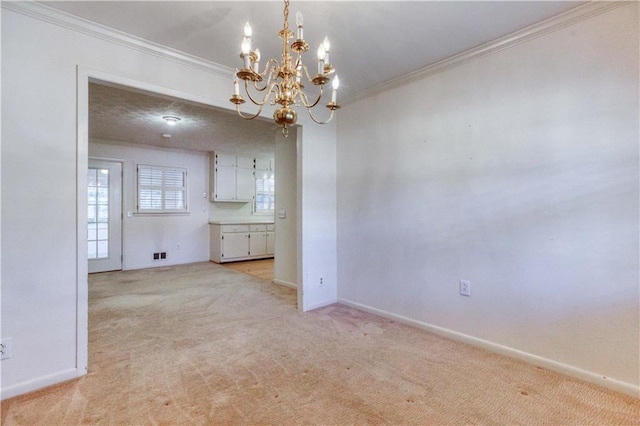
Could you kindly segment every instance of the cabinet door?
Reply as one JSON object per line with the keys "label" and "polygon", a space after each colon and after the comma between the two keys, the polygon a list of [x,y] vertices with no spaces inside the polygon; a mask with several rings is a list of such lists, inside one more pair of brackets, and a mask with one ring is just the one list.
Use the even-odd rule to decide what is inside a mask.
{"label": "cabinet door", "polygon": [[236,171],[236,200],[252,201],[254,196],[255,188],[255,180],[254,176],[253,169],[237,168]]}
{"label": "cabinet door", "polygon": [[236,159],[236,164],[238,168],[252,169],[253,170],[254,169],[254,165],[255,163],[254,158],[250,157],[237,156]]}
{"label": "cabinet door", "polygon": [[214,179],[215,187],[214,191],[215,195],[214,199],[217,201],[234,201],[236,197],[236,168],[233,166],[225,166],[217,165],[215,171],[215,175]]}
{"label": "cabinet door", "polygon": [[270,231],[266,233],[266,254],[269,255],[273,255],[275,251],[274,249],[275,247],[275,232],[271,231]]}
{"label": "cabinet door", "polygon": [[266,255],[266,244],[267,246],[266,237],[266,232],[259,232],[255,233],[250,233],[250,256],[262,256]]}
{"label": "cabinet door", "polygon": [[271,170],[271,159],[266,157],[256,157],[255,162],[255,169],[258,170],[268,171]]}
{"label": "cabinet door", "polygon": [[216,155],[215,153],[216,161],[216,165],[220,166],[235,167],[236,165],[236,156],[234,155],[221,154],[217,153]]}
{"label": "cabinet door", "polygon": [[222,255],[224,260],[236,258],[247,257],[249,252],[249,233],[224,233],[222,237]]}

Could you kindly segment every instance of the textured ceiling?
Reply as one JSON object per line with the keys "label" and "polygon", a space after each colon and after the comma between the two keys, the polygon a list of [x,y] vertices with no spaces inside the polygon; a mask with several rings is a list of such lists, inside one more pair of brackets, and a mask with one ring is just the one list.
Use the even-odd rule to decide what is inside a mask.
{"label": "textured ceiling", "polygon": [[[116,86],[91,83],[89,87],[89,138],[143,144],[162,147],[206,151],[219,151],[262,156],[273,156],[275,149],[275,139],[276,125],[270,121],[253,120],[245,122],[233,112],[169,97],[135,91]],[[179,124],[170,127],[162,117],[167,115],[181,117]],[[172,138],[164,138],[161,134],[170,134]]]}

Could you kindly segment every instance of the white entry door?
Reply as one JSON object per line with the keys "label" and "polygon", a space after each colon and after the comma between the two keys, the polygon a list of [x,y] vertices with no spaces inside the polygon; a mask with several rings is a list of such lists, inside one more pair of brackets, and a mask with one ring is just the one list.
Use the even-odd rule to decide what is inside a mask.
{"label": "white entry door", "polygon": [[93,160],[89,159],[89,163],[87,188],[88,192],[88,269],[89,273],[118,270],[122,270],[122,164],[117,162]]}

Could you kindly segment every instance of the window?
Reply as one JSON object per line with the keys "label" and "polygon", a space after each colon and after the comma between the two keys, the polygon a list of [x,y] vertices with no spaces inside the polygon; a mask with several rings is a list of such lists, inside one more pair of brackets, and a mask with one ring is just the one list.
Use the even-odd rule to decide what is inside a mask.
{"label": "window", "polygon": [[138,184],[137,197],[137,209],[138,213],[187,213],[187,170],[181,168],[144,165],[139,164],[137,168],[137,180]]}
{"label": "window", "polygon": [[264,171],[256,171],[255,211],[257,213],[274,213],[275,209],[275,180],[272,172]]}

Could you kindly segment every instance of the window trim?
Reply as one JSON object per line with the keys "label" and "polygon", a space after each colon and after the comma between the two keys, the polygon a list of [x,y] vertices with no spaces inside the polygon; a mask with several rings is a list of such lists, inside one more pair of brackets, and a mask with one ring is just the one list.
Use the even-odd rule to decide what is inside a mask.
{"label": "window trim", "polygon": [[[188,169],[183,167],[175,166],[166,166],[143,163],[136,163],[136,207],[135,214],[138,216],[176,215],[189,215],[188,184]],[[141,186],[146,186],[140,184],[140,172],[141,168],[146,168],[152,170],[158,170],[162,172],[161,185],[154,187],[161,191],[161,198],[162,208],[158,209],[140,209],[140,196]],[[182,186],[184,205],[184,209],[169,209],[165,208],[165,193],[168,189],[165,185],[165,175],[167,171],[177,171],[182,173],[183,177],[183,186]],[[175,189],[180,187],[170,187],[168,188]],[[152,188],[155,186],[148,186]]]}

